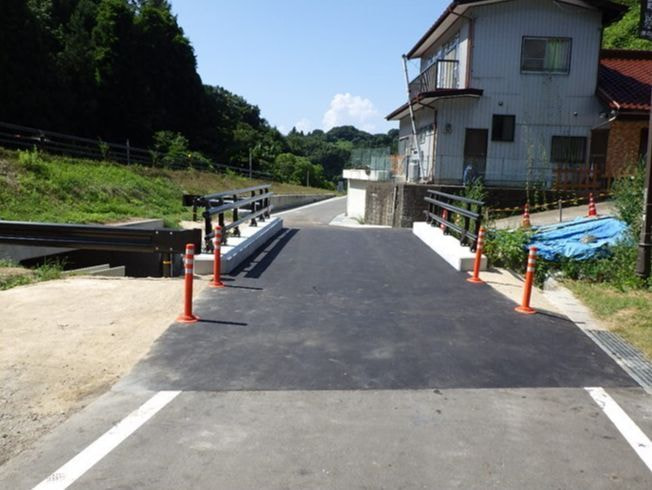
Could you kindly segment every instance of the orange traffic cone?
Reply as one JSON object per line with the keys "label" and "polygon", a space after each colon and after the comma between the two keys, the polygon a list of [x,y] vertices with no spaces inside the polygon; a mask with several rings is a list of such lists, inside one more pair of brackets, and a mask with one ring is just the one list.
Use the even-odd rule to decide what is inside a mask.
{"label": "orange traffic cone", "polygon": [[529,211],[529,205],[527,202],[524,207],[524,211],[521,222],[521,228],[525,228],[527,229],[531,228],[530,216]]}
{"label": "orange traffic cone", "polygon": [[589,198],[589,204],[588,213],[587,217],[598,217],[597,210],[594,200],[593,193],[590,193]]}

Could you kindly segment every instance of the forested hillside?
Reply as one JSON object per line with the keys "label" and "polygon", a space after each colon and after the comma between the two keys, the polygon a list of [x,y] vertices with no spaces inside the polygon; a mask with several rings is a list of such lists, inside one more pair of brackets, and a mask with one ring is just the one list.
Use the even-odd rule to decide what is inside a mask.
{"label": "forested hillside", "polygon": [[620,49],[652,50],[652,41],[646,40],[639,37],[640,15],[640,0],[614,0],[618,3],[629,6],[629,10],[622,19],[605,30],[603,40],[603,48]]}
{"label": "forested hillside", "polygon": [[169,151],[172,156],[189,150],[195,150],[220,163],[244,165],[251,149],[255,168],[270,171],[285,181],[302,182],[308,171],[313,184],[329,185],[341,172],[354,146],[395,146],[396,132],[386,135],[371,135],[351,127],[335,128],[328,132],[315,131],[307,135],[293,131],[286,137],[264,119],[259,108],[224,88],[204,85],[198,73],[193,49],[166,0],[4,0],[0,17],[0,121],[116,142],[130,141],[132,145]]}

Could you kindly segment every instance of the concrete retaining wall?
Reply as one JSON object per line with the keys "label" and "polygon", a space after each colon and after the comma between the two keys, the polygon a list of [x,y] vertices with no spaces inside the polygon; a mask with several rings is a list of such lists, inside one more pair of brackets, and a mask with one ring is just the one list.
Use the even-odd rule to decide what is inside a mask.
{"label": "concrete retaining wall", "polygon": [[310,194],[308,195],[275,195],[271,197],[271,204],[273,205],[273,209],[272,213],[297,207],[332,198],[336,196],[335,194]]}
{"label": "concrete retaining wall", "polygon": [[[426,208],[425,197],[428,189],[438,190],[444,192],[460,195],[463,191],[463,186],[448,186],[429,184],[419,184],[384,182],[370,182],[367,187],[365,217],[365,223],[375,225],[390,225],[394,227],[412,227],[413,222],[425,220],[423,212]],[[525,189],[504,188],[487,188],[486,206],[496,209],[518,207],[523,206],[527,199],[527,193]],[[562,192],[547,190],[534,193],[531,205],[547,202],[554,206],[558,199],[569,199],[575,196],[587,195],[586,193]]]}

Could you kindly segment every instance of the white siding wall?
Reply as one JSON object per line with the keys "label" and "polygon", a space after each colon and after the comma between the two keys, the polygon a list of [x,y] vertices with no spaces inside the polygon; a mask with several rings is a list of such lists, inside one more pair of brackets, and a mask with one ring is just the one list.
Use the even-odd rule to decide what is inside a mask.
{"label": "white siding wall", "polygon": [[420,62],[420,68],[423,72],[427,67],[426,63],[429,57],[441,47],[445,43],[449,41],[455,34],[459,32],[459,40],[458,53],[459,67],[458,78],[459,88],[464,88],[465,84],[467,67],[467,57],[469,29],[468,21],[461,18],[455,22],[442,38],[436,43],[431,46],[423,55]]}
{"label": "white siding wall", "polygon": [[[552,135],[589,136],[592,128],[604,121],[598,117],[602,108],[595,96],[601,32],[601,15],[599,11],[557,5],[550,0],[521,0],[491,5],[479,6],[468,12],[475,18],[471,78],[470,87],[484,89],[484,95],[479,99],[441,100],[435,104],[438,110],[438,129],[436,159],[436,177],[445,180],[462,178],[465,128],[484,128],[489,130],[486,181],[494,184],[528,179],[550,180],[552,175],[549,158]],[[522,36],[548,36],[572,38],[571,66],[569,75],[522,74],[520,70]],[[515,142],[491,142],[492,114],[511,114],[516,116]],[[450,125],[450,132],[445,131],[446,124]]]}

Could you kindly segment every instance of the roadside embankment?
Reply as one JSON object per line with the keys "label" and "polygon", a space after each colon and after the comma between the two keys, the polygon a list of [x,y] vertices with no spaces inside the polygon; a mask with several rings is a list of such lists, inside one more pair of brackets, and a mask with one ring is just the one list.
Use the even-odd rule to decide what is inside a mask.
{"label": "roadside embankment", "polygon": [[[150,218],[163,219],[167,226],[175,227],[181,219],[188,219],[190,211],[182,205],[182,197],[184,193],[203,195],[216,192],[260,185],[263,181],[227,174],[190,170],[175,170],[83,160],[37,153],[8,151],[0,148],[0,219],[7,220],[72,223],[112,223],[134,218]],[[272,183],[272,192],[278,195],[332,195],[332,191],[282,183]]]}

